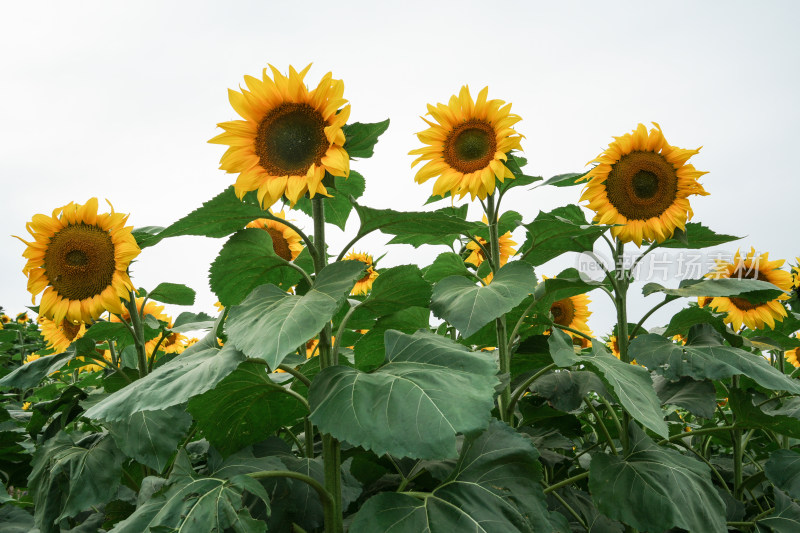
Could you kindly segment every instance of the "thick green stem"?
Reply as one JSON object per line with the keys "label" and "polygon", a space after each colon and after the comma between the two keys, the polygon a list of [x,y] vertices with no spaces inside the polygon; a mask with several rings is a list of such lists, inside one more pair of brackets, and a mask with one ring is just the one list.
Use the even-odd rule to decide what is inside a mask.
{"label": "thick green stem", "polygon": [[[341,490],[341,466],[340,443],[328,433],[322,435],[325,488],[332,498],[332,505],[325,507],[325,533],[343,533],[343,524]],[[325,217],[323,199],[318,195],[312,199],[312,214],[314,222],[314,245],[316,249],[315,266],[315,272],[317,277],[327,263],[327,256],[325,240]],[[331,338],[331,326],[328,322],[319,335],[319,361],[322,369],[335,365],[338,361],[332,361]]]}
{"label": "thick green stem", "polygon": [[589,476],[589,472],[586,471],[582,473],[571,477],[549,486],[544,489],[542,493],[547,494],[561,488],[572,484],[585,478]]}
{"label": "thick green stem", "polygon": [[608,431],[600,415],[591,402],[587,397],[584,397],[584,402],[590,410],[594,416],[600,429],[607,441],[610,449],[614,455],[618,455],[615,444]]}
{"label": "thick green stem", "polygon": [[134,336],[134,342],[137,353],[138,367],[140,378],[146,376],[148,372],[147,359],[145,344],[144,333],[141,314],[136,304],[136,293],[132,290],[129,295],[129,299],[125,304],[129,312],[131,324]]}
{"label": "thick green stem", "polygon": [[[615,270],[617,285],[615,289],[615,300],[617,311],[617,339],[620,355],[620,360],[625,363],[630,363],[628,349],[629,337],[627,315],[627,292],[629,281],[627,273],[622,265],[624,254],[624,243],[621,241],[617,241],[615,259]],[[623,452],[626,457],[630,451],[630,440],[628,432],[628,427],[630,420],[630,415],[623,409],[622,431],[620,435],[623,447]]]}
{"label": "thick green stem", "polygon": [[[494,275],[500,267],[500,250],[498,220],[498,213],[495,206],[495,200],[493,195],[487,195],[486,211],[489,228],[489,241],[491,257],[491,264],[495,270]],[[501,375],[510,375],[510,356],[508,348],[507,328],[505,315],[496,319],[497,343],[499,358],[499,370]],[[498,409],[501,420],[508,423],[513,414],[507,411],[511,401],[510,378],[498,398]]]}
{"label": "thick green stem", "polygon": [[[742,429],[733,429],[731,432],[733,447],[734,489],[733,494],[735,499],[741,499],[743,490],[743,472],[742,468],[744,447],[742,440]],[[732,377],[731,391],[739,388],[739,376],[737,375]],[[732,415],[733,424],[735,427],[737,419],[736,413],[734,411]]]}
{"label": "thick green stem", "polygon": [[256,479],[263,479],[281,477],[295,479],[303,482],[309,485],[316,491],[320,498],[325,509],[333,506],[333,496],[318,482],[309,476],[293,471],[262,471],[245,474],[249,477]]}

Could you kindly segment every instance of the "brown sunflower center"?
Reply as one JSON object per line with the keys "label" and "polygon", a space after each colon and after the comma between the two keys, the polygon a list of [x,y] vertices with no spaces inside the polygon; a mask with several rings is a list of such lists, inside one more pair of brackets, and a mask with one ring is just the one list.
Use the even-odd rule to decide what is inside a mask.
{"label": "brown sunflower center", "polygon": [[286,240],[281,231],[274,228],[264,228],[269,234],[272,240],[274,252],[280,257],[287,261],[292,261],[292,253],[289,247],[288,241]]}
{"label": "brown sunflower center", "polygon": [[569,298],[565,298],[556,302],[551,306],[550,311],[553,316],[554,323],[563,326],[569,326],[572,322],[575,316],[575,306]]}
{"label": "brown sunflower center", "polygon": [[606,181],[606,188],[609,201],[619,213],[629,219],[638,220],[645,220],[662,215],[673,203],[677,196],[678,180],[675,168],[661,154],[645,151],[634,151],[621,157],[617,163],[613,164]]}
{"label": "brown sunflower center", "polygon": [[69,341],[73,341],[77,336],[80,331],[81,324],[72,324],[69,320],[64,320],[61,325],[61,328],[65,336]]}
{"label": "brown sunflower center", "polygon": [[44,258],[44,268],[51,285],[64,298],[71,300],[81,300],[95,296],[111,285],[116,266],[114,245],[110,233],[98,227],[82,224],[66,226],[51,237]]}
{"label": "brown sunflower center", "polygon": [[495,131],[492,125],[482,120],[474,119],[455,126],[445,141],[443,153],[444,159],[447,164],[456,170],[463,173],[470,173],[484,168],[493,160],[497,145]]}
{"label": "brown sunflower center", "polygon": [[284,103],[269,112],[260,123],[255,140],[255,152],[259,156],[261,166],[270,174],[282,176],[289,175],[304,175],[313,163],[319,164],[329,146],[324,129],[326,125],[321,113],[308,104],[296,103]]}
{"label": "brown sunflower center", "polygon": [[[770,281],[763,272],[758,269],[757,265],[753,265],[749,267],[740,264],[730,277],[736,279],[754,279],[764,281]],[[755,303],[751,302],[746,299],[737,297],[731,297],[730,300],[737,308],[743,311],[747,311],[755,309],[761,306],[766,302]]]}

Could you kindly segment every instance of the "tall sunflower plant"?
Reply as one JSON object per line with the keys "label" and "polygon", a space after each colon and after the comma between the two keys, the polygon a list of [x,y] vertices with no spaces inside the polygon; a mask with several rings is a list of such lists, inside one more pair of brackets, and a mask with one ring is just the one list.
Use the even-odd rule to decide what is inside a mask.
{"label": "tall sunflower plant", "polygon": [[[766,254],[742,250],[728,263],[720,260],[704,277],[669,287],[646,282],[642,295],[663,298],[641,317],[629,317],[628,302],[639,262],[655,249],[705,249],[737,240],[693,221],[689,197],[707,194],[690,159],[699,152],[668,145],[658,123],[623,134],[589,164],[589,172],[561,174],[546,180],[525,174],[519,121],[510,104],[464,86],[445,103],[429,104],[412,164],[418,184],[434,179],[430,203],[450,197],[451,206],[410,212],[371,208],[359,203],[368,182],[350,163],[371,156],[389,122],[352,123],[343,83],[329,74],[308,86],[309,67],[284,73],[271,66],[228,95],[238,119],[222,123],[211,143],[226,145],[220,168],[235,177],[233,185],[168,227],[127,227],[127,214],[100,213],[96,199],[32,217],[24,252],[28,288],[38,301],[39,322],[5,323],[0,333],[5,400],[1,421],[2,523],[49,533],[64,530],[228,532],[299,531],[341,532],[504,531],[780,531],[800,514],[798,485],[800,449],[797,276]],[[150,291],[135,288],[131,265],[141,249],[184,234],[226,239],[207,274],[219,302],[216,312],[168,316],[163,304],[191,305],[194,290],[166,282]],[[501,211],[502,197],[543,186],[573,187],[584,184],[578,203],[535,213]],[[431,264],[387,267],[359,242],[374,231],[386,234],[390,244],[437,246],[443,250]],[[611,332],[591,331],[592,300],[606,297],[615,305],[616,323]],[[565,253],[588,259],[602,275],[592,280],[574,267],[553,273],[549,262]],[[359,228],[340,250],[329,245],[325,235],[331,224],[344,230],[355,212]],[[665,324],[648,324],[656,311],[682,297],[688,303]],[[472,201],[483,210],[482,221],[467,218]],[[297,211],[311,216],[310,228],[297,221]],[[183,336],[203,330],[200,340]]]}

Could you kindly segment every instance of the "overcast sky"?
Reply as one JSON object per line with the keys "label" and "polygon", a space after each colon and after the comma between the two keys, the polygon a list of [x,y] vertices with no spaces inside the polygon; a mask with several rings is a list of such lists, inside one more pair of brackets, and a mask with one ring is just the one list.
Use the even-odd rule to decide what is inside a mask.
{"label": "overcast sky", "polygon": [[[415,184],[407,151],[421,146],[413,134],[426,127],[420,118],[427,103],[444,102],[465,83],[476,92],[488,84],[490,97],[513,102],[530,174],[544,176],[579,171],[617,136],[630,131],[639,123],[659,122],[669,143],[686,148],[704,147],[690,162],[709,173],[700,180],[711,196],[691,199],[696,219],[717,231],[747,237],[720,250],[729,253],[752,246],[776,259],[800,256],[796,216],[799,185],[796,170],[800,37],[796,29],[800,6],[797,2],[438,2],[429,0],[396,2],[5,2],[0,9],[0,208],[5,236],[0,239],[0,303],[10,315],[30,304],[21,254],[25,246],[8,235],[25,235],[25,224],[35,213],[47,213],[71,201],[83,203],[92,196],[110,200],[135,226],[168,225],[228,187],[235,177],[217,169],[224,147],[205,142],[219,132],[216,123],[237,118],[227,99],[227,88],[237,88],[246,74],[258,76],[269,62],[284,72],[314,62],[306,81],[313,85],[328,71],[345,82],[345,96],[352,104],[351,121],[371,122],[392,119],[372,159],[351,163],[368,181],[362,203],[373,207],[419,211],[434,183]],[[150,289],[162,281],[187,283],[198,292],[195,310],[212,311],[215,298],[208,287],[206,272],[225,240],[180,236],[143,251],[132,268],[134,284]],[[518,190],[502,207],[520,211],[527,223],[542,211],[578,201],[579,188]],[[409,263],[427,264],[445,248],[388,246],[380,235],[356,247],[377,256],[387,254],[381,266]],[[597,301],[589,324],[598,336],[607,334],[614,320],[610,303]],[[357,231],[356,216],[345,233],[331,228],[328,239],[337,251]],[[576,263],[574,253],[540,267],[538,274],[552,275]],[[631,315],[635,320],[659,299],[642,300],[634,289]],[[659,326],[685,303],[672,303],[646,323]],[[288,216],[310,231],[310,221],[299,212]],[[478,204],[471,207],[471,217],[481,219]],[[677,278],[653,280],[675,286]]]}

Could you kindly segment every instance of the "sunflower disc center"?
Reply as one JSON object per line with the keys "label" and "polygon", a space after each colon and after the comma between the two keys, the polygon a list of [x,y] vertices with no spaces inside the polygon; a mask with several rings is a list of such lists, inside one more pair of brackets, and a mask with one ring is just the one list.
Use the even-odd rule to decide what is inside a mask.
{"label": "sunflower disc center", "polygon": [[80,331],[81,324],[72,324],[69,320],[64,320],[62,323],[61,328],[65,336],[69,341],[73,341],[77,336]]}
{"label": "sunflower disc center", "polygon": [[261,166],[273,175],[304,175],[313,163],[319,164],[329,146],[324,129],[326,125],[321,114],[308,104],[284,103],[268,113],[259,125],[255,141],[255,152],[259,156]]}
{"label": "sunflower disc center", "polygon": [[553,316],[554,323],[563,326],[569,326],[572,322],[575,316],[575,309],[574,305],[569,298],[565,298],[556,302],[551,306],[550,311]]}
{"label": "sunflower disc center", "polygon": [[481,120],[471,120],[454,127],[445,141],[443,153],[445,161],[454,169],[463,173],[470,173],[485,168],[494,158],[497,146],[495,131],[492,125]]}
{"label": "sunflower disc center", "polygon": [[672,206],[677,196],[678,180],[675,168],[661,154],[645,151],[635,151],[623,156],[613,165],[606,181],[606,189],[609,201],[619,213],[629,219],[638,220],[645,220],[662,215]]}
{"label": "sunflower disc center", "polygon": [[61,296],[70,300],[82,300],[96,296],[111,285],[116,268],[114,243],[109,233],[101,228],[83,224],[66,226],[51,237],[44,259],[44,268],[50,283]]}
{"label": "sunflower disc center", "polygon": [[[736,279],[754,279],[764,281],[769,281],[769,279],[758,269],[757,264],[749,267],[745,265],[740,266],[732,273],[731,278]],[[735,297],[731,297],[730,300],[739,310],[746,311],[756,309],[767,302],[754,303],[743,298]]]}
{"label": "sunflower disc center", "polygon": [[292,261],[292,254],[287,241],[280,230],[272,228],[265,228],[272,240],[274,252],[280,257],[287,261]]}

